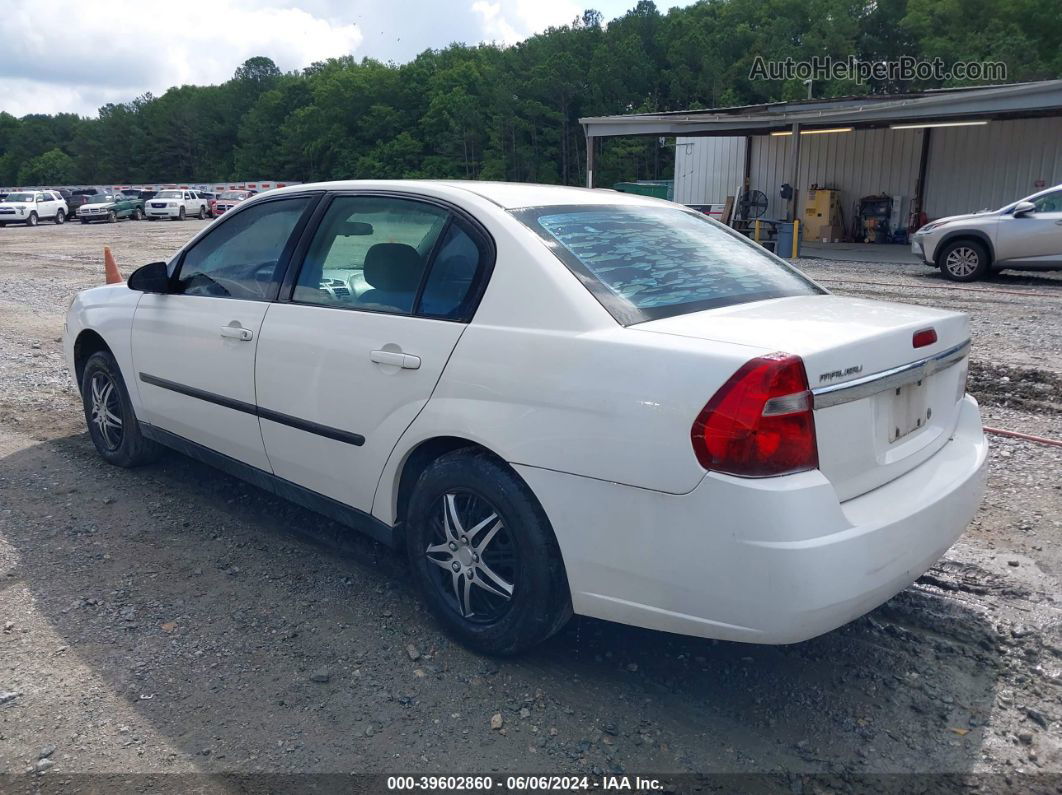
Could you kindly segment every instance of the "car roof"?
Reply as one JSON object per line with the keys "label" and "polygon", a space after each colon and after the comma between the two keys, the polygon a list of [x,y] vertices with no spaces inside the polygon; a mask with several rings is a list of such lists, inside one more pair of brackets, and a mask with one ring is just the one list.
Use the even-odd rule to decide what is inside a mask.
{"label": "car roof", "polygon": [[1051,193],[1062,189],[1062,183],[1049,188],[1045,188],[1027,197],[1027,201],[1029,199],[1037,198],[1043,195]]}
{"label": "car roof", "polygon": [[[673,205],[663,200],[606,189],[592,189],[554,185],[466,180],[350,180],[329,182],[300,184],[282,189],[278,192],[298,192],[311,189],[344,190],[370,189],[385,190],[391,189],[415,191],[419,189],[432,188],[431,192],[449,194],[455,199],[474,194],[493,203],[506,210],[541,206],[609,204],[658,206],[662,204]],[[267,195],[276,195],[278,191],[269,191]]]}

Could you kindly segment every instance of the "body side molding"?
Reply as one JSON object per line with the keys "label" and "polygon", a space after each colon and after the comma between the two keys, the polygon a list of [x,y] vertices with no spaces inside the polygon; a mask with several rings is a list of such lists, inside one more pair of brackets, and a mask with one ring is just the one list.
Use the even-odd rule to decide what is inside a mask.
{"label": "body side molding", "polygon": [[255,415],[263,419],[327,438],[356,446],[362,446],[366,439],[362,435],[316,423],[259,406],[212,393],[145,373],[141,371],[138,375],[142,382],[241,412]]}

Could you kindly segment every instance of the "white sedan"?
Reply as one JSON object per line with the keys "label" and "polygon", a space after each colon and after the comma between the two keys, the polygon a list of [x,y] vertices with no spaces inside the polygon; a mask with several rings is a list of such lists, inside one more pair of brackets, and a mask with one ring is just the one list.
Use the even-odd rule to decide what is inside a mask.
{"label": "white sedan", "polygon": [[832,630],[883,603],[926,571],[962,533],[983,496],[986,449],[977,404],[966,392],[969,319],[956,312],[833,296],[785,263],[717,222],[669,202],[612,192],[518,184],[396,181],[299,185],[244,201],[193,239],[167,263],[146,264],[125,283],[91,289],[74,298],[66,321],[65,352],[82,397],[91,437],[102,458],[121,467],[142,464],[168,446],[406,550],[414,578],[440,622],[465,643],[491,653],[512,653],[548,638],[574,613],[672,632],[754,643],[792,643]]}

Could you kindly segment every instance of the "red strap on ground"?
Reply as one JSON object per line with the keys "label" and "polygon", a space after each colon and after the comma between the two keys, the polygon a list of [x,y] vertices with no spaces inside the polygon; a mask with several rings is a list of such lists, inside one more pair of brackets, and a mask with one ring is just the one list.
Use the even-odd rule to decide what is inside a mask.
{"label": "red strap on ground", "polygon": [[1023,440],[1053,446],[1062,447],[1062,440],[1053,439],[1012,431],[985,426],[984,431],[995,435]]}

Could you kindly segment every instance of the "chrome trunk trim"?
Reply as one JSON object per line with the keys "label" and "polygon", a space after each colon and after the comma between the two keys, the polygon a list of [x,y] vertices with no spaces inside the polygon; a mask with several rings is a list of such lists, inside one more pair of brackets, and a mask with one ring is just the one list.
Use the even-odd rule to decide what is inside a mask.
{"label": "chrome trunk trim", "polygon": [[838,384],[821,387],[812,390],[815,410],[859,400],[884,391],[919,381],[928,376],[945,369],[959,362],[968,355],[970,348],[970,339],[962,343],[935,355],[920,360]]}

